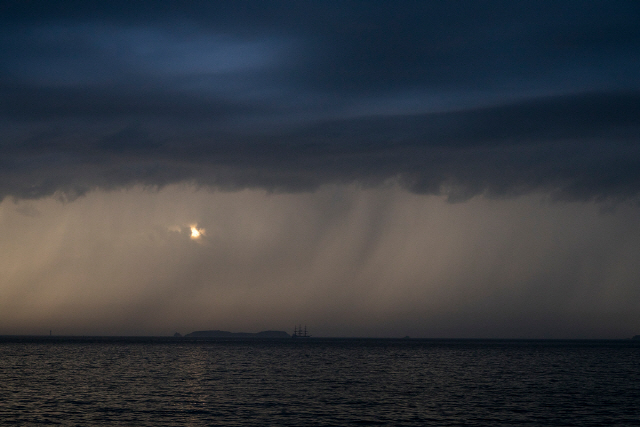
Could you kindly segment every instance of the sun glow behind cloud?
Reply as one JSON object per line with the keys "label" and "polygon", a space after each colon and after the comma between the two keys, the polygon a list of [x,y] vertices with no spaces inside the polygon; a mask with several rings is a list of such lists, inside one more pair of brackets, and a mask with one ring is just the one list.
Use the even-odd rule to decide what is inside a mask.
{"label": "sun glow behind cloud", "polygon": [[196,225],[191,225],[190,228],[190,238],[193,240],[197,240],[201,238],[201,237],[205,235],[205,229],[203,228],[198,228],[196,223]]}

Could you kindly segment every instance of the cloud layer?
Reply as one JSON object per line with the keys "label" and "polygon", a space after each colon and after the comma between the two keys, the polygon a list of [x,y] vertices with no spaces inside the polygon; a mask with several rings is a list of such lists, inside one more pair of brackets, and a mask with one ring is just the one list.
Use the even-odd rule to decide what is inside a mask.
{"label": "cloud layer", "polygon": [[640,188],[638,143],[640,139],[640,30],[640,8],[636,2],[567,2],[551,5],[491,1],[460,5],[449,2],[407,3],[400,7],[384,3],[334,2],[301,5],[295,2],[223,3],[186,2],[178,13],[167,2],[154,6],[113,4],[89,7],[63,2],[6,5],[0,37],[0,129],[3,156],[0,160],[0,197],[37,198],[60,192],[71,198],[97,188],[109,189],[138,184],[158,187],[182,181],[227,189],[260,188],[278,191],[307,191],[325,184],[354,182],[373,186],[393,179],[416,193],[448,195],[451,200],[465,200],[474,195],[509,196],[541,191],[559,198],[585,200],[636,199]]}

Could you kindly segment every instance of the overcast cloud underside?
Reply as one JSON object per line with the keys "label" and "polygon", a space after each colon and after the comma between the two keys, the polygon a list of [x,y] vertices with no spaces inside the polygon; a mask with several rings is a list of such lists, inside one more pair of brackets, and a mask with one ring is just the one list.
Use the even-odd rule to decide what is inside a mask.
{"label": "overcast cloud underside", "polygon": [[518,3],[496,2],[405,2],[400,6],[382,2],[236,2],[230,3],[186,2],[178,13],[167,3],[85,4],[50,2],[5,2],[0,33],[0,124],[3,156],[0,160],[0,197],[37,198],[61,192],[70,198],[98,188],[109,189],[136,184],[160,186],[183,181],[225,189],[258,188],[280,191],[308,191],[324,184],[357,182],[369,187],[393,179],[417,193],[446,194],[452,200],[464,200],[475,195],[512,196],[536,191],[571,200],[637,199],[640,186],[640,6],[635,1],[605,2]]}

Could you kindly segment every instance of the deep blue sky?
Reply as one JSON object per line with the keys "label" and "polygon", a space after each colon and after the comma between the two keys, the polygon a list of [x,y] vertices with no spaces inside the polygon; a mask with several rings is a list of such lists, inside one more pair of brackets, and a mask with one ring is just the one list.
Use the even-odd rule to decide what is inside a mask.
{"label": "deep blue sky", "polygon": [[[67,333],[144,334],[211,329],[258,331],[308,323],[314,335],[493,337],[624,337],[640,333],[640,210],[640,2],[636,1],[191,1],[15,1],[0,2],[0,249],[5,256],[0,262],[0,333],[36,333],[53,329]],[[189,239],[191,226],[204,232],[198,239]]]}

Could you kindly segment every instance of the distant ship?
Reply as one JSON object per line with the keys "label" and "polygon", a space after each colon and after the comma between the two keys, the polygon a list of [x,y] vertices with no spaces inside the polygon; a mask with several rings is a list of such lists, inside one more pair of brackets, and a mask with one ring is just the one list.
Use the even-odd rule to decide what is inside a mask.
{"label": "distant ship", "polygon": [[302,326],[294,326],[294,331],[292,337],[293,338],[308,338],[311,336],[307,334],[307,329],[306,324],[303,331]]}

